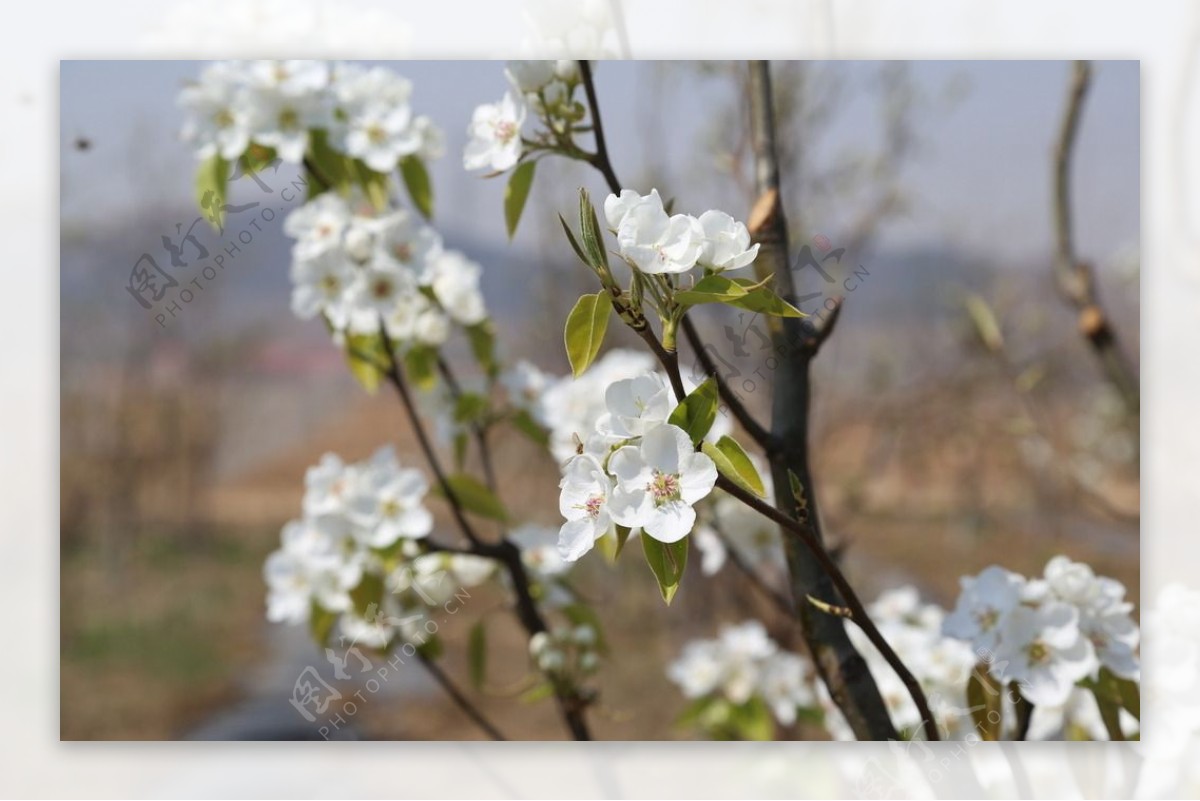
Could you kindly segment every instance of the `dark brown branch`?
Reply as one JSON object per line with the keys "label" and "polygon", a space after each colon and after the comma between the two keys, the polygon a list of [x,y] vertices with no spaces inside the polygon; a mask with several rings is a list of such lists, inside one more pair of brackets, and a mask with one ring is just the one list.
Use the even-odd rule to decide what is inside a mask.
{"label": "dark brown branch", "polygon": [[[455,520],[465,537],[471,542],[471,553],[499,560],[509,574],[516,598],[515,613],[529,636],[548,630],[530,590],[530,581],[521,558],[520,550],[510,540],[502,539],[496,543],[485,542],[477,534],[467,519],[460,503],[455,495],[422,421],[395,357],[395,346],[382,324],[380,334],[387,358],[385,374],[400,398],[426,460],[450,506]],[[590,740],[590,734],[583,714],[587,704],[577,693],[556,687],[556,699],[562,716],[573,737],[578,740]]]}
{"label": "dark brown branch", "polygon": [[1079,330],[1095,354],[1109,380],[1119,392],[1131,414],[1140,414],[1140,389],[1137,374],[1121,347],[1117,334],[1099,299],[1092,265],[1078,258],[1075,247],[1072,216],[1071,167],[1084,101],[1090,85],[1091,69],[1088,62],[1076,61],[1073,66],[1071,83],[1054,153],[1054,216],[1057,251],[1055,265],[1056,280],[1061,294],[1076,309]]}
{"label": "dark brown branch", "polygon": [[727,557],[737,570],[743,574],[750,584],[787,617],[791,618],[794,613],[792,602],[788,597],[774,588],[744,559],[721,529],[719,524],[713,524],[712,529],[726,550]]}
{"label": "dark brown branch", "polygon": [[588,161],[601,172],[612,193],[617,194],[621,192],[622,187],[613,169],[607,150],[602,121],[599,109],[590,63],[586,60],[580,60],[578,64],[581,78],[590,112],[596,149],[595,153],[591,155]]}
{"label": "dark brown branch", "polygon": [[714,379],[721,399],[751,439],[768,453],[776,450],[777,444],[768,430],[755,420],[726,382],[717,367],[689,316],[685,314],[682,320],[683,332],[698,362],[706,375]]}
{"label": "dark brown branch", "polygon": [[508,740],[472,703],[445,672],[432,660],[418,652],[418,658],[423,666],[459,708],[477,725],[486,732],[492,740],[503,741]]}
{"label": "dark brown branch", "polygon": [[[849,586],[823,545],[816,495],[808,461],[811,366],[822,335],[800,319],[771,320],[770,333],[779,361],[774,375],[771,432],[781,446],[770,457],[778,509],[757,503],[791,524],[793,532],[803,512],[806,523],[800,536],[784,538],[797,614],[816,667],[847,722],[859,739],[893,739],[898,736],[881,694],[863,658],[849,638],[841,618],[823,613],[804,601],[808,597],[833,600],[836,590],[844,595]],[[754,266],[760,278],[774,277],[776,292],[794,305],[796,296],[790,261],[787,225],[781,200],[774,111],[769,65],[758,60],[749,67],[749,94],[756,186],[759,196],[747,226],[761,247]],[[928,713],[923,693],[902,664],[898,670],[923,713],[928,738],[937,739],[936,723]],[[856,598],[843,598],[873,643],[882,641]],[[800,481],[805,502],[803,510],[787,490],[793,475]],[[885,644],[881,651],[891,664],[900,662]],[[806,550],[817,554],[816,559],[806,558]]]}
{"label": "dark brown branch", "polygon": [[[921,714],[927,740],[938,740],[939,736],[936,723],[920,685],[871,620],[864,606],[833,558],[820,542],[806,510],[800,513],[796,519],[765,503],[724,476],[718,475],[716,486],[789,532],[793,533],[815,559],[822,571],[832,582],[843,603],[850,611],[850,618],[864,633],[900,678]],[[677,364],[662,362],[669,374],[678,372]],[[676,390],[677,399],[682,401],[686,393]],[[782,497],[786,493],[778,492],[777,496]],[[825,615],[831,619],[838,619],[834,616]]]}
{"label": "dark brown branch", "polygon": [[[479,452],[481,464],[487,486],[493,493],[497,492],[497,484],[489,447],[486,428],[477,421],[473,421],[469,424]],[[457,402],[462,396],[461,386],[451,367],[440,353],[437,356],[437,364],[439,371],[447,385],[453,399]]]}
{"label": "dark brown branch", "polygon": [[[768,431],[753,418],[737,396],[732,392],[719,372],[691,320],[685,315],[682,320],[683,331],[705,374],[714,378],[722,400],[750,437],[767,452],[771,451],[775,444]],[[623,188],[614,171],[604,137],[602,122],[589,63],[581,60],[580,70],[591,117],[593,121],[597,151],[587,160],[602,173],[612,194],[619,194]]]}

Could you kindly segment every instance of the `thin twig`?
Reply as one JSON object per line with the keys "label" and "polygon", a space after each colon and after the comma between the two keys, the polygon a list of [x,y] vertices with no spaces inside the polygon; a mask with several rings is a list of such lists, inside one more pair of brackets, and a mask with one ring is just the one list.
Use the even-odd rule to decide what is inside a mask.
{"label": "thin twig", "polygon": [[[706,375],[714,378],[721,399],[751,438],[769,454],[775,449],[776,443],[768,431],[754,419],[720,374],[697,330],[686,314],[682,320],[684,335]],[[615,173],[605,141],[601,117],[589,63],[580,60],[580,70],[591,117],[593,121],[596,151],[587,161],[601,172],[612,194],[619,194],[623,188]]]}
{"label": "thin twig", "polygon": [[717,367],[689,316],[685,314],[682,319],[682,327],[685,337],[704,373],[714,379],[721,399],[751,439],[769,454],[778,448],[777,442],[767,429],[755,420],[726,382]]}
{"label": "thin twig", "polygon": [[[940,740],[936,722],[920,684],[892,648],[872,621],[864,606],[833,558],[820,542],[810,522],[803,523],[762,501],[723,475],[718,475],[716,486],[789,532],[797,536],[833,583],[850,613],[849,617],[863,632],[901,679],[921,714],[927,740]],[[678,374],[678,365],[663,361],[663,366],[669,374]],[[677,388],[676,393],[678,401],[684,400],[685,393]]]}
{"label": "thin twig", "polygon": [[[406,382],[397,364],[394,343],[381,324],[380,334],[388,359],[385,374],[400,398],[426,460],[450,506],[459,528],[472,545],[471,553],[499,560],[509,574],[516,598],[515,611],[520,622],[530,636],[547,630],[547,626],[530,591],[530,581],[522,560],[519,548],[506,538],[494,543],[485,542],[477,534],[467,519],[459,501],[455,495],[418,412]],[[590,740],[590,734],[583,714],[587,705],[577,692],[556,688],[555,695],[562,717],[573,737],[578,740]]]}
{"label": "thin twig", "polygon": [[418,658],[423,666],[451,698],[457,706],[494,740],[503,741],[508,739],[480,712],[462,692],[448,675],[432,660],[418,652]]}
{"label": "thin twig", "polygon": [[1093,268],[1089,263],[1080,260],[1076,255],[1072,220],[1071,165],[1084,101],[1090,84],[1091,68],[1087,61],[1076,61],[1074,65],[1065,108],[1054,153],[1054,216],[1057,250],[1055,269],[1060,294],[1077,310],[1079,330],[1092,348],[1109,380],[1117,389],[1131,414],[1139,415],[1140,403],[1139,380],[1132,365],[1123,351],[1109,317],[1099,300]]}
{"label": "thin twig", "polygon": [[[485,478],[486,485],[494,494],[497,490],[497,484],[489,447],[486,428],[477,421],[471,421],[470,426],[480,454],[480,459]],[[462,396],[461,386],[450,365],[439,352],[437,356],[437,366],[450,391],[452,399],[457,402]]]}
{"label": "thin twig", "polygon": [[791,600],[773,587],[746,561],[729,540],[718,524],[711,526],[712,530],[725,548],[728,560],[746,577],[753,587],[757,590],[786,616],[790,618],[794,613]]}
{"label": "thin twig", "polygon": [[619,194],[622,187],[614,172],[609,158],[605,140],[604,132],[594,85],[590,62],[586,60],[580,60],[578,64],[581,78],[591,114],[596,151],[589,160],[603,175],[612,193]]}
{"label": "thin twig", "polygon": [[[840,618],[819,613],[803,600],[808,596],[827,599],[849,587],[823,544],[816,495],[809,463],[809,412],[812,396],[811,364],[824,340],[821,333],[801,319],[772,319],[770,335],[779,360],[773,379],[771,431],[781,446],[770,458],[775,487],[786,488],[795,476],[803,489],[804,507],[789,492],[777,491],[773,512],[786,520],[804,519],[800,539],[784,537],[798,618],[819,673],[856,736],[863,739],[892,739],[898,735],[879,687]],[[797,296],[790,262],[788,229],[780,191],[780,174],[770,68],[766,61],[750,62],[747,89],[751,121],[755,183],[758,197],[747,225],[760,248],[754,267],[758,277],[774,279],[775,291],[794,306]],[[927,713],[922,690],[901,663],[898,671],[921,709],[930,740],[937,738],[936,724]],[[857,600],[845,599],[853,615],[878,648],[882,641]],[[893,667],[900,662],[884,641],[880,649]],[[815,552],[817,560],[807,560],[805,550]]]}

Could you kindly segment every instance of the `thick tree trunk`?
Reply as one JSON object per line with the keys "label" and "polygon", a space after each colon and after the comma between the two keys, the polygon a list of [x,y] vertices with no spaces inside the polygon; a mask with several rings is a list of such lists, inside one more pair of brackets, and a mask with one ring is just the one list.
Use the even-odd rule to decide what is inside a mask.
{"label": "thick tree trunk", "polygon": [[[842,618],[820,611],[806,601],[807,595],[835,605],[842,603],[829,578],[795,536],[784,536],[795,610],[819,673],[858,738],[880,740],[898,737],[878,689],[861,655],[849,640]],[[818,331],[801,319],[772,320],[771,334],[777,361],[774,377],[771,433],[777,446],[770,458],[778,510],[799,520],[800,510],[789,489],[791,471],[802,483],[809,518],[817,537],[821,537],[820,520],[808,460],[808,428],[811,391],[810,364],[828,330]],[[770,76],[768,62],[750,62],[750,93],[757,189],[761,198],[750,225],[761,248],[755,266],[761,278],[774,274],[776,291],[793,304],[796,297],[790,266],[787,227],[780,197]]]}

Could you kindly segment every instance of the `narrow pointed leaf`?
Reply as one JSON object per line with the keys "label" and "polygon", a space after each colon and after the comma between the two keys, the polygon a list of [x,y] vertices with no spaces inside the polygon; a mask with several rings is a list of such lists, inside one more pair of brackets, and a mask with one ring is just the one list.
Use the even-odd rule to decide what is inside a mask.
{"label": "narrow pointed leaf", "polygon": [[668,422],[686,431],[694,444],[699,444],[711,428],[717,414],[718,392],[714,379],[710,377],[686,397],[669,416]]}
{"label": "narrow pointed leaf", "polygon": [[514,170],[506,187],[504,201],[504,211],[508,235],[510,239],[514,236],[531,189],[537,162],[530,160],[522,163]]}
{"label": "narrow pointed leaf", "polygon": [[196,181],[196,196],[197,204],[205,218],[209,220],[215,230],[222,230],[224,223],[224,209],[226,204],[229,163],[218,155],[214,155],[201,163],[197,170]]}
{"label": "narrow pointed leaf", "polygon": [[458,473],[448,477],[447,482],[453,497],[452,502],[456,502],[462,509],[477,515],[502,522],[507,522],[508,516],[504,505],[487,487],[469,475]]}
{"label": "narrow pointed leaf", "polygon": [[729,436],[723,436],[715,443],[703,442],[702,451],[712,458],[719,472],[744,489],[759,497],[765,497],[765,487],[757,470],[748,455],[736,440]]}
{"label": "narrow pointed leaf", "polygon": [[663,543],[643,533],[640,538],[648,565],[656,578],[664,601],[669,605],[677,591],[686,567],[689,536],[675,543]]}
{"label": "narrow pointed leaf", "polygon": [[432,185],[430,177],[423,161],[419,156],[414,154],[404,157],[400,162],[401,175],[413,204],[427,220],[433,217],[434,204]]}

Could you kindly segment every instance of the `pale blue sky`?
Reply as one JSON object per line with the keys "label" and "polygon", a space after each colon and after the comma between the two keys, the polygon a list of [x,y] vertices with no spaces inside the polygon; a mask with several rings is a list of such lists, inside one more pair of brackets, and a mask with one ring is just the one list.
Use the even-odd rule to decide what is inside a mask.
{"label": "pale blue sky", "polygon": [[[921,87],[937,93],[951,78],[964,80],[970,91],[954,107],[921,120],[924,154],[905,171],[906,186],[913,199],[912,213],[883,230],[880,245],[945,244],[985,251],[1003,261],[1044,254],[1050,245],[1048,160],[1069,71],[1067,62],[914,62],[913,76]],[[201,69],[197,62],[110,62],[62,62],[62,207],[66,223],[118,222],[154,206],[190,204],[193,157],[177,138],[181,115],[174,102],[180,87]],[[1101,260],[1118,248],[1137,243],[1139,224],[1139,68],[1136,62],[1098,63],[1077,153],[1077,215],[1080,250]],[[598,65],[597,82],[612,152],[623,176],[644,175],[650,136],[665,137],[670,147],[657,172],[684,183],[703,150],[711,110],[723,106],[733,89],[727,82],[705,79],[674,69],[662,84],[666,101],[653,108],[654,70],[646,63],[614,62]],[[496,62],[394,62],[394,68],[414,81],[414,109],[432,116],[447,134],[447,155],[433,166],[440,227],[502,242],[502,181],[485,181],[463,171],[460,159],[466,124],[474,105],[496,99],[506,89],[501,64]],[[870,69],[865,62],[844,62],[848,97],[835,123],[833,140],[850,147],[879,133],[876,112],[856,94]],[[689,193],[688,211],[721,204],[710,186],[667,188],[665,194]],[[94,144],[86,154],[71,150],[69,142],[82,133]]]}

